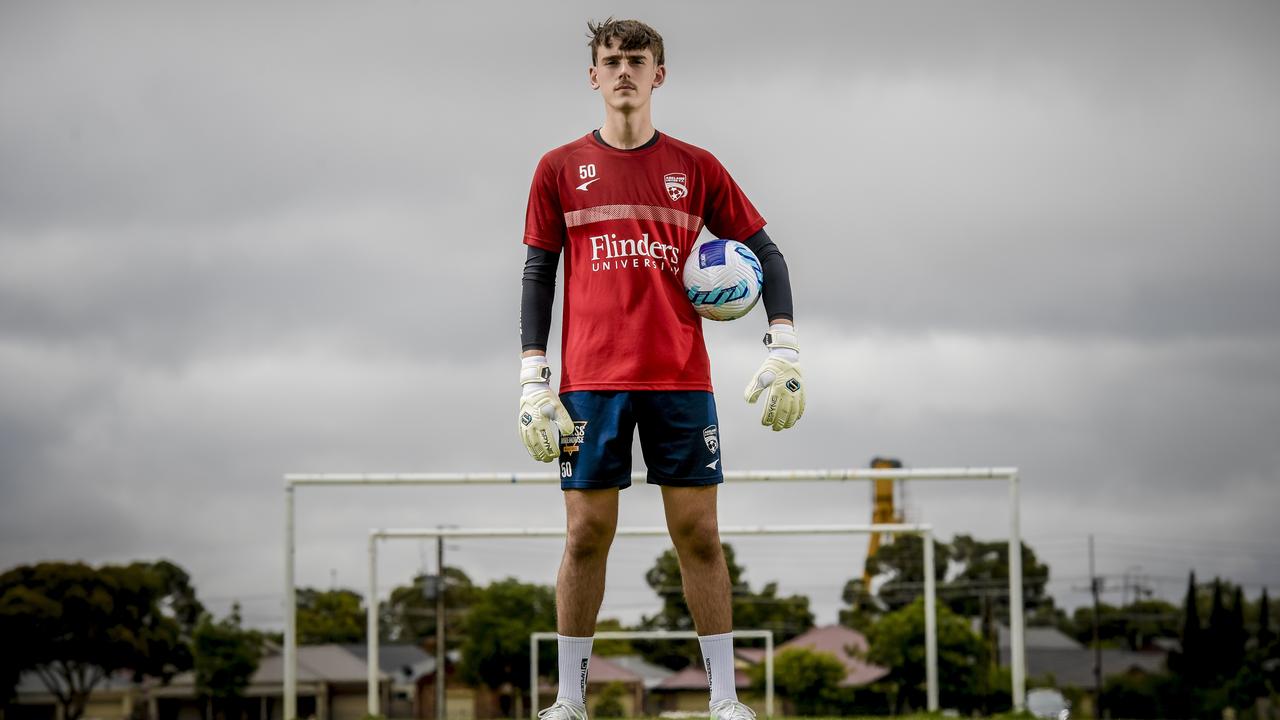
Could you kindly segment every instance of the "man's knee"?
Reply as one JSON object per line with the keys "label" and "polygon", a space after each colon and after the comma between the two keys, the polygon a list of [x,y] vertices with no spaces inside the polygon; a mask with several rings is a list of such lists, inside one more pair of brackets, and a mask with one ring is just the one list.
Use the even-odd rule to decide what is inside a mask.
{"label": "man's knee", "polygon": [[722,552],[716,520],[712,517],[673,518],[669,523],[669,529],[673,543],[681,556],[699,562],[711,562],[719,558]]}
{"label": "man's knee", "polygon": [[585,515],[583,516],[570,518],[568,526],[568,535],[566,541],[566,553],[575,559],[589,559],[607,553],[613,539],[616,528],[616,519]]}

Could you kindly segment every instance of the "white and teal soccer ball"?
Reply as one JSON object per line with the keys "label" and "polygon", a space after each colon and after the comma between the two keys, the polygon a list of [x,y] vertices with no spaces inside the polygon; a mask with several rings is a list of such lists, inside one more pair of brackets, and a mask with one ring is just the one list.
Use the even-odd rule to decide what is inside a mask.
{"label": "white and teal soccer ball", "polygon": [[688,298],[699,315],[712,320],[723,321],[736,319],[745,315],[752,309],[759,299],[763,282],[763,272],[759,260],[750,249],[738,241],[709,238],[695,244],[683,270],[683,280]]}

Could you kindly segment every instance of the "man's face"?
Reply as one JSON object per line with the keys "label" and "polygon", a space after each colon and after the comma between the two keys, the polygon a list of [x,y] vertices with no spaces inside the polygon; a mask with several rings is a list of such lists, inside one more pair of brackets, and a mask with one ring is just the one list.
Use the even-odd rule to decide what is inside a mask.
{"label": "man's face", "polygon": [[610,38],[608,45],[599,45],[596,50],[596,64],[589,69],[590,84],[593,89],[599,90],[606,104],[615,110],[628,111],[642,107],[649,102],[653,90],[661,85],[665,78],[665,67],[655,64],[652,52],[648,49],[622,51],[616,39]]}

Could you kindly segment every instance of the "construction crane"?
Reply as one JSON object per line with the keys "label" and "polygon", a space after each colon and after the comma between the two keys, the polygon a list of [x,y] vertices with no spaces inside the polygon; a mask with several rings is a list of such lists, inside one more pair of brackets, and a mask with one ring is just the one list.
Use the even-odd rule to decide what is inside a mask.
{"label": "construction crane", "polygon": [[[887,478],[873,480],[872,524],[903,522],[903,515],[895,504],[895,497],[901,494],[901,479]],[[869,537],[867,556],[868,560],[875,555],[880,546],[892,542],[892,536],[880,533],[872,533]],[[895,458],[874,457],[870,463],[870,469],[899,469],[903,467],[902,462]],[[864,588],[869,594],[872,576],[869,567],[864,565]]]}

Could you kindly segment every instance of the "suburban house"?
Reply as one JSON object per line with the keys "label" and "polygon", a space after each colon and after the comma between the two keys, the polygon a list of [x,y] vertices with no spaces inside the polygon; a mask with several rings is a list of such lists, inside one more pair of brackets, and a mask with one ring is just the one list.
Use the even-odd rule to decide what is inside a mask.
{"label": "suburban house", "polygon": [[[1092,688],[1095,684],[1094,668],[1096,652],[1053,627],[1026,627],[1024,637],[1027,676],[1029,680],[1058,687]],[[1101,665],[1103,678],[1135,671],[1149,674],[1163,672],[1168,652],[1158,649],[1139,652],[1105,647],[1101,652]],[[1010,661],[1010,632],[1006,626],[997,626],[1000,665],[1008,668]]]}
{"label": "suburban house", "polygon": [[830,625],[821,627],[815,627],[779,646],[779,650],[790,648],[805,648],[834,655],[846,667],[846,677],[840,682],[840,687],[859,687],[867,685],[888,675],[888,669],[872,664],[862,658],[868,650],[868,643],[866,637],[856,630],[840,625]]}
{"label": "suburban house", "polygon": [[[887,675],[888,670],[867,662],[859,656],[867,650],[867,639],[860,633],[839,624],[814,628],[776,647],[775,653],[785,649],[801,647],[834,655],[846,667],[846,675],[840,683],[842,687],[859,687],[867,685]],[[705,671],[698,667],[691,666],[666,678],[652,690],[653,700],[651,706],[656,712],[673,711],[707,711],[707,683]],[[765,708],[765,692],[753,688],[750,676],[750,668],[765,663],[765,649],[750,647],[736,649],[735,683],[741,700],[762,716]],[[781,703],[774,709],[781,710]]]}

